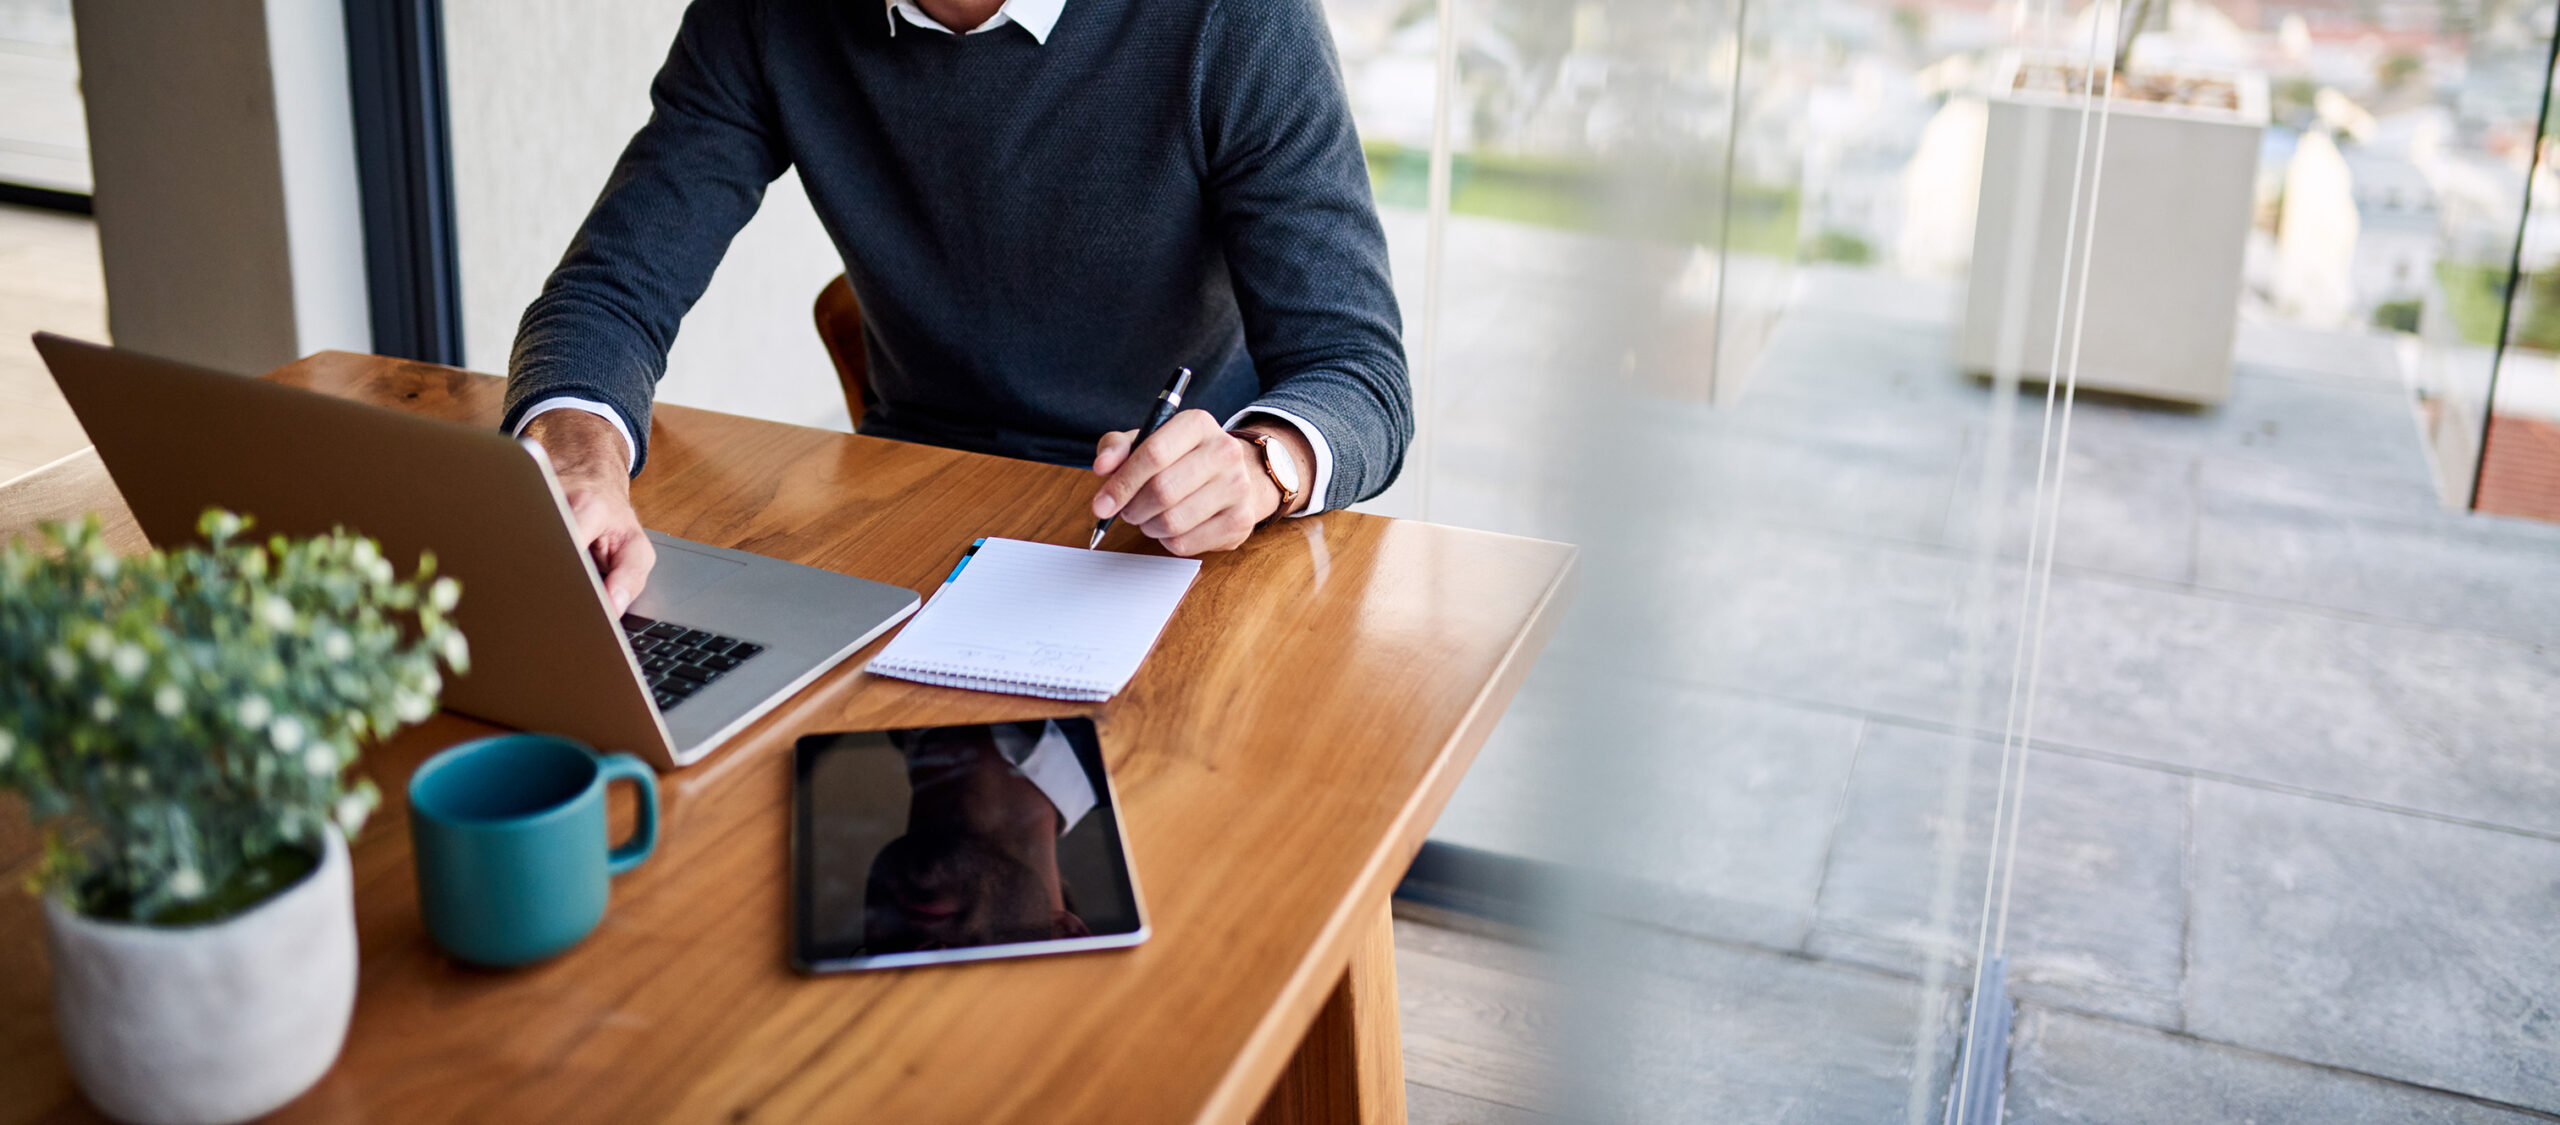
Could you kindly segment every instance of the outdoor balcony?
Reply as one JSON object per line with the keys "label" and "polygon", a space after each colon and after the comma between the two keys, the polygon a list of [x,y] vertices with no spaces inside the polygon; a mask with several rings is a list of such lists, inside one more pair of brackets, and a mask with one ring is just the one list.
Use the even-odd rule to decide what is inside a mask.
{"label": "outdoor balcony", "polygon": [[[1665,1120],[1702,1105],[1728,1120],[1900,1121],[1922,1051],[1927,1119],[1936,1119],[1971,974],[2020,613],[2045,394],[2021,391],[2004,475],[1988,486],[2001,514],[1997,551],[1974,563],[1996,396],[1953,364],[1957,284],[1809,266],[1738,397],[1711,407],[1624,345],[1627,324],[1658,324],[1624,245],[1461,215],[1450,220],[1431,518],[1584,542],[1589,564],[1576,613],[1437,829],[1436,840],[1611,876],[1558,909],[1571,972],[1613,984],[1568,1037],[1572,1093],[1613,1099],[1628,1119]],[[2008,1121],[2516,1120],[2560,1109],[2549,936],[2560,924],[2550,873],[2560,869],[2560,526],[2452,510],[2439,497],[2391,337],[2243,322],[2230,401],[2204,410],[2088,395],[2074,403],[2044,627],[2007,939],[2017,1013]],[[1400,252],[1421,253],[1421,222],[1390,220]]]}

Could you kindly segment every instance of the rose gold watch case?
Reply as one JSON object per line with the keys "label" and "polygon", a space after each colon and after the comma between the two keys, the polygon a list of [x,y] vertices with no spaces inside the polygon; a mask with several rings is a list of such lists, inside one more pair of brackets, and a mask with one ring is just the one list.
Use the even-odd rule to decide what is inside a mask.
{"label": "rose gold watch case", "polygon": [[1277,466],[1275,458],[1285,456],[1274,451],[1278,440],[1269,435],[1252,431],[1235,431],[1236,435],[1256,446],[1263,471],[1281,494],[1281,500],[1274,518],[1286,515],[1294,509],[1303,491],[1303,486],[1292,488]]}

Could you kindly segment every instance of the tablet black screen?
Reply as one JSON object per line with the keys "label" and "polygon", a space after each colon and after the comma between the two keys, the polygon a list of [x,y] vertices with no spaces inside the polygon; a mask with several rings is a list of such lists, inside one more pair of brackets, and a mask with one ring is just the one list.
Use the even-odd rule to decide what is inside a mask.
{"label": "tablet black screen", "polygon": [[795,751],[795,963],[805,971],[875,968],[1132,945],[1144,938],[1144,925],[1094,727],[1087,718],[808,736]]}

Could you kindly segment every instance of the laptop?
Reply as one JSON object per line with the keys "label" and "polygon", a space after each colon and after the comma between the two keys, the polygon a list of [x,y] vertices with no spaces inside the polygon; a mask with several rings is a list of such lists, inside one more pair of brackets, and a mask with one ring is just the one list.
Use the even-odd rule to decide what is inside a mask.
{"label": "laptop", "polygon": [[658,559],[641,596],[617,620],[589,555],[577,545],[566,501],[540,447],[486,428],[439,420],[38,332],[36,345],[148,539],[162,548],[194,541],[199,514],[216,505],[254,518],[253,534],[311,535],[339,526],[375,539],[402,574],[427,550],[463,587],[455,619],[471,648],[471,671],[447,678],[443,706],[496,724],[568,735],[605,751],[632,751],[666,770],[695,762],[910,613],[920,599],[910,590],[649,531]]}

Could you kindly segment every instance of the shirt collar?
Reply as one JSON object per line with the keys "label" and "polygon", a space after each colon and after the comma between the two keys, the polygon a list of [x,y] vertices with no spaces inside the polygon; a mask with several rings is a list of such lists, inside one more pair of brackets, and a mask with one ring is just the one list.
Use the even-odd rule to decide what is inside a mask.
{"label": "shirt collar", "polygon": [[[969,34],[992,31],[1010,22],[1021,26],[1039,43],[1044,45],[1067,0],[1007,0],[996,13]],[[949,33],[950,29],[935,20],[911,0],[885,0],[885,10],[893,37],[900,15],[919,27]]]}

